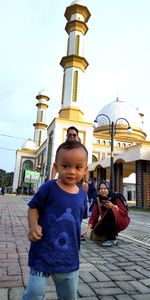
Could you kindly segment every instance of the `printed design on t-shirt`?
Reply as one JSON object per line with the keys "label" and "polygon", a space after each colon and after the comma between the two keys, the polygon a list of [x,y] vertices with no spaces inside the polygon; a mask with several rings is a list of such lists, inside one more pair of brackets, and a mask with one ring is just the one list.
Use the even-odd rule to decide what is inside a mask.
{"label": "printed design on t-shirt", "polygon": [[73,262],[77,260],[78,245],[76,229],[76,221],[72,213],[72,209],[71,208],[67,208],[65,213],[58,218],[53,214],[47,214],[46,218],[47,218],[48,227],[44,230],[43,235],[43,239],[39,255],[46,263],[52,265],[50,266],[54,266],[61,261],[63,261],[63,266],[66,262],[66,265],[73,265]]}

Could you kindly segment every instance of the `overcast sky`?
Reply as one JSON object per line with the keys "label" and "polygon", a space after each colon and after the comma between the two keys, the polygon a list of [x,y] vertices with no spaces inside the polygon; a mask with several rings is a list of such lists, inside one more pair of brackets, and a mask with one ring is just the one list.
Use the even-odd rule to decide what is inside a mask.
{"label": "overcast sky", "polygon": [[[60,108],[62,84],[63,70],[59,63],[62,57],[66,55],[67,41],[68,35],[64,29],[67,21],[64,16],[65,8],[71,4],[71,1],[65,0],[6,0],[0,2],[0,37],[1,41],[0,54],[0,99],[1,103],[0,116],[0,168],[9,172],[14,171],[15,165],[15,150],[21,147],[26,138],[33,138],[34,130],[33,124],[36,120],[36,114],[37,110],[35,97],[41,89],[45,89],[48,93],[50,98],[49,105],[47,112],[47,123],[50,123],[52,119],[56,116]],[[83,105],[85,106],[86,120],[93,121],[100,110],[104,105],[115,100],[118,96],[120,100],[127,101],[145,115],[144,120],[146,130],[149,135],[150,131],[149,123],[150,105],[150,19],[150,0],[85,0],[84,3],[92,14],[87,24],[89,29],[85,37],[84,57],[88,60],[89,64],[84,76]]]}

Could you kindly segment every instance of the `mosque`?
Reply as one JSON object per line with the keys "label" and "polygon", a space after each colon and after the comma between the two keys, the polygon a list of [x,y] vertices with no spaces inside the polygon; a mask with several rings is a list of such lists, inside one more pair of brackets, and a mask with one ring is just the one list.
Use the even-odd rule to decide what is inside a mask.
{"label": "mosque", "polygon": [[37,115],[34,125],[34,140],[29,139],[22,145],[22,149],[16,150],[16,160],[13,185],[13,191],[15,192],[18,186],[22,188],[32,186],[35,191],[47,180],[49,180],[53,163],[55,159],[56,148],[66,139],[66,132],[68,127],[73,126],[78,127],[80,140],[86,147],[89,154],[88,163],[90,176],[94,178],[97,184],[102,179],[109,179],[111,175],[111,160],[113,157],[114,175],[114,188],[118,191],[123,192],[128,201],[136,200],[136,207],[150,208],[150,141],[147,140],[147,135],[143,128],[143,114],[127,102],[117,99],[101,108],[97,114],[96,119],[97,126],[94,128],[92,123],[86,121],[82,101],[81,89],[85,71],[88,66],[88,62],[84,56],[83,50],[84,38],[88,30],[87,23],[91,15],[89,10],[84,4],[82,0],[75,0],[66,9],[64,14],[67,21],[65,29],[68,35],[66,56],[63,56],[60,63],[63,69],[62,97],[58,117],[51,120],[49,124],[46,123],[46,111],[48,107],[49,96],[44,90],[40,91],[36,97]]}

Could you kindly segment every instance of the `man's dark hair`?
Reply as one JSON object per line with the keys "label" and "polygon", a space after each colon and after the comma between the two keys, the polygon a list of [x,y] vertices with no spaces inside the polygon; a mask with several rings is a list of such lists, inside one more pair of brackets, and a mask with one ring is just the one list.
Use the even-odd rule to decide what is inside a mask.
{"label": "man's dark hair", "polygon": [[67,135],[70,130],[75,130],[78,136],[78,129],[76,127],[72,126],[70,126],[67,130]]}
{"label": "man's dark hair", "polygon": [[57,149],[56,154],[55,161],[57,161],[59,151],[63,149],[70,150],[74,149],[83,148],[85,151],[88,159],[88,152],[85,146],[80,142],[76,140],[67,140],[67,141],[61,144]]}

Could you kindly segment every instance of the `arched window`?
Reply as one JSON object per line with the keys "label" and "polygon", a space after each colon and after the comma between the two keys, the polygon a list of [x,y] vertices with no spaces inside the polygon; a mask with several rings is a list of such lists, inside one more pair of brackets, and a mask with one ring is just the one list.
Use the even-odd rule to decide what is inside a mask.
{"label": "arched window", "polygon": [[79,48],[80,36],[78,35],[76,35],[75,42],[75,55],[79,55]]}
{"label": "arched window", "polygon": [[44,121],[43,120],[43,109],[41,112],[40,118],[40,122]]}
{"label": "arched window", "polygon": [[26,170],[26,169],[29,170],[33,170],[33,162],[30,160],[25,160],[23,164],[23,169]]}
{"label": "arched window", "polygon": [[77,94],[78,80],[78,71],[76,71],[74,72],[73,81],[73,88],[72,101],[75,102],[77,101]]}
{"label": "arched window", "polygon": [[22,169],[21,182],[21,186],[24,181],[25,176],[25,172],[26,170],[33,171],[33,162],[30,160],[26,160],[23,162]]}
{"label": "arched window", "polygon": [[42,145],[41,144],[41,140],[42,132],[40,129],[39,133],[39,137],[38,146]]}
{"label": "arched window", "polygon": [[64,96],[64,92],[65,78],[65,72],[63,76],[63,81],[62,94],[61,104],[63,104]]}
{"label": "arched window", "polygon": [[70,39],[68,38],[67,51],[67,57],[69,55],[69,51]]}

